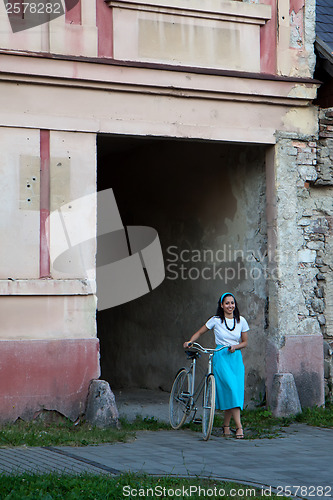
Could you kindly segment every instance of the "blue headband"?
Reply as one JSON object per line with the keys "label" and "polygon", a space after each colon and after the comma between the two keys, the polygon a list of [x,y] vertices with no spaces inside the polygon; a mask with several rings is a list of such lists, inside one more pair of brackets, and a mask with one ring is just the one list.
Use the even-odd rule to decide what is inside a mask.
{"label": "blue headband", "polygon": [[235,299],[234,295],[232,293],[228,292],[226,293],[225,293],[221,296],[220,301],[221,305],[222,303],[222,302],[224,298],[224,297],[229,295],[233,297]]}

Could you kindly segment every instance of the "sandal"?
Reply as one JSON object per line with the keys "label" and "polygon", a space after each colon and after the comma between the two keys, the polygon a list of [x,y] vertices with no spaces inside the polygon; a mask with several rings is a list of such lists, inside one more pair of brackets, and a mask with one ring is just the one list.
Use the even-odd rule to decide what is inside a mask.
{"label": "sandal", "polygon": [[[241,427],[239,428],[237,428],[236,431],[236,439],[244,439],[244,437],[243,428]],[[242,432],[241,434],[237,434],[237,430],[238,431],[241,430]]]}
{"label": "sandal", "polygon": [[227,433],[225,431],[226,427],[227,429],[231,429],[230,428],[230,426],[223,426],[223,436],[226,437],[230,437],[232,435],[230,431]]}

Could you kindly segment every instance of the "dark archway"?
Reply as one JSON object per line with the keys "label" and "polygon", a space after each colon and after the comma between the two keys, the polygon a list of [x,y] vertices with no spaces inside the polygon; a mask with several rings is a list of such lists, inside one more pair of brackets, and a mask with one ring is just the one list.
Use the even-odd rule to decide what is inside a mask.
{"label": "dark archway", "polygon": [[[249,316],[250,304],[253,300],[259,313],[253,320],[257,328],[264,331],[265,278],[261,274],[255,287],[248,274],[254,263],[246,260],[250,252],[262,255],[266,243],[265,204],[264,147],[180,140],[111,136],[102,135],[98,139],[98,191],[112,187],[124,225],[140,225],[154,227],[158,232],[165,260],[166,278],[158,288],[137,300],[97,313],[98,333],[101,344],[101,357],[102,377],[110,382],[111,388],[134,387],[169,390],[175,372],[184,362],[182,343],[215,312],[215,305],[219,294],[227,289],[237,290],[244,316]],[[252,366],[250,377],[262,386],[263,373],[260,367]],[[212,343],[212,336],[207,336],[206,343]],[[252,289],[251,301],[247,294]]]}

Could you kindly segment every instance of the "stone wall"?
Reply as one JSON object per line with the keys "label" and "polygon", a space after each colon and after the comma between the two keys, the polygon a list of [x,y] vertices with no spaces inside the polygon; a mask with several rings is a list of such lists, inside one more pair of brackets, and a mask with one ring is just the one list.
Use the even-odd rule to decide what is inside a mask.
{"label": "stone wall", "polygon": [[[291,137],[282,140],[286,163],[294,164],[297,170],[297,208],[296,213],[298,230],[295,234],[294,241],[298,257],[298,276],[301,293],[295,292],[298,297],[298,326],[297,333],[303,335],[317,335],[322,334],[324,341],[325,396],[332,399],[333,377],[333,359],[332,355],[333,339],[333,279],[332,275],[333,261],[333,154],[333,108],[320,110],[319,120],[320,125],[319,140],[307,137],[295,140]],[[289,199],[286,209],[290,203]]]}
{"label": "stone wall", "polygon": [[320,216],[310,194],[310,183],[316,179],[316,142],[312,136],[303,136],[299,134],[285,134],[279,133],[274,151],[269,151],[266,162],[267,168],[267,202],[268,243],[270,262],[270,276],[268,281],[269,297],[269,335],[267,339],[266,368],[266,387],[268,404],[271,405],[273,377],[277,373],[293,373],[302,407],[324,404],[323,369],[323,340],[317,315],[311,308],[312,301],[318,298],[315,293],[317,289],[317,275],[318,271],[316,263],[317,226]]}
{"label": "stone wall", "polygon": [[332,274],[333,264],[333,108],[328,108],[320,110],[320,126],[318,148],[317,178],[314,183],[313,188],[321,198],[319,201],[318,206],[322,216],[325,229],[322,240],[322,245],[318,252],[318,262],[319,272],[317,276],[319,287],[319,298],[322,298],[324,304],[318,304],[321,309],[324,305],[323,313],[319,313],[319,319],[321,328],[325,341],[324,347],[325,389],[326,394],[332,401],[333,397],[333,286],[333,278]]}

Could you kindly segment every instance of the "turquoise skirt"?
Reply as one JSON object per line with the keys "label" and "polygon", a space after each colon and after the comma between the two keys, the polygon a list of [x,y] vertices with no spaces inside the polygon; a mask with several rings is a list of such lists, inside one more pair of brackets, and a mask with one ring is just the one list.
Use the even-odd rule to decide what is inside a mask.
{"label": "turquoise skirt", "polygon": [[241,351],[237,350],[232,354],[227,348],[214,353],[213,362],[213,371],[216,383],[216,409],[225,410],[238,407],[242,410],[244,403],[244,383],[245,371]]}

